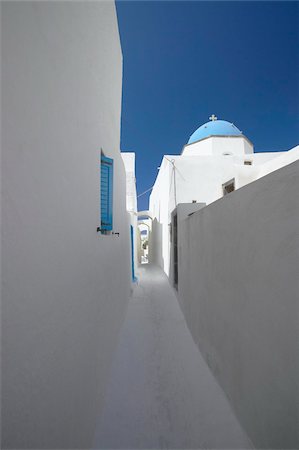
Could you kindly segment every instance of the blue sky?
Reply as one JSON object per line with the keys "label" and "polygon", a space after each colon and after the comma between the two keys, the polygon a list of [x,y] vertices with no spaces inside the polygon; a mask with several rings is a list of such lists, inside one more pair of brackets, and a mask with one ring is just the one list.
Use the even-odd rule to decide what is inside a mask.
{"label": "blue sky", "polygon": [[[122,151],[134,151],[136,156],[137,189],[139,194],[153,185],[163,154],[179,154],[190,135],[214,113],[221,119],[233,122],[254,144],[256,152],[287,150],[299,143],[299,56],[299,3],[295,2],[198,1],[189,2],[155,1],[116,1],[124,65],[121,147]],[[148,209],[148,194],[139,198],[139,210]]]}

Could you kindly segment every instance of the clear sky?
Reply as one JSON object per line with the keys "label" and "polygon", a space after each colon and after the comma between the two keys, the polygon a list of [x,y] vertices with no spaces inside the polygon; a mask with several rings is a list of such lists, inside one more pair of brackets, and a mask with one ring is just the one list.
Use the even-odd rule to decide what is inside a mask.
{"label": "clear sky", "polygon": [[[157,169],[164,154],[179,154],[190,135],[214,113],[218,118],[233,122],[253,143],[257,152],[287,150],[299,143],[299,3],[287,1],[282,2],[204,1],[183,2],[161,1],[116,1],[124,65],[121,150],[136,152],[137,189],[139,194],[153,185],[157,174]],[[148,194],[139,198],[139,210],[148,209]]]}

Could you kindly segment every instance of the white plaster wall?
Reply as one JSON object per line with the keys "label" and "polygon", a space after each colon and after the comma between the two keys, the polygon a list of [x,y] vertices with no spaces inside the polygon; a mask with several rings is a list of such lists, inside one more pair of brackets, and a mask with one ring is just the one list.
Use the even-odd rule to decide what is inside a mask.
{"label": "white plaster wall", "polygon": [[174,248],[173,244],[174,240],[174,231],[173,227],[174,223],[174,215],[176,215],[177,229],[180,227],[180,223],[190,214],[192,214],[196,211],[206,206],[204,203],[179,203],[175,209],[172,213],[171,218],[171,223],[172,231],[170,235],[170,261],[168,275],[170,284],[175,287],[174,278]]}
{"label": "white plaster wall", "polygon": [[[237,157],[231,156],[217,156],[197,157],[184,157],[176,159],[175,163],[176,169],[176,191],[177,203],[186,203],[195,200],[198,202],[210,203],[223,196],[222,188],[222,184],[228,181],[236,176],[235,164],[239,163]],[[174,183],[171,188],[174,190]]]}
{"label": "white plaster wall", "polygon": [[139,228],[137,226],[137,258],[139,265],[141,262],[141,257],[143,254],[141,246],[141,237]]}
{"label": "white plaster wall", "polygon": [[244,161],[244,157],[253,153],[253,146],[245,137],[241,137],[212,137],[213,155],[223,155],[223,153],[230,153],[236,156],[242,157]]}
{"label": "white plaster wall", "polygon": [[[198,203],[210,204],[223,196],[222,184],[235,178],[235,188],[238,189],[279,168],[291,163],[299,158],[299,151],[298,146],[286,152],[260,154],[249,152],[245,154],[245,144],[249,145],[247,139],[210,138],[200,142],[209,143],[211,152],[213,151],[213,145],[220,146],[217,150],[219,154],[203,155],[198,154],[194,155],[185,154],[179,155],[165,155],[150,198],[150,210],[154,220],[152,242],[154,261],[169,275],[169,258],[170,250],[169,246],[170,238],[169,224],[171,220],[171,213],[179,203],[192,203],[193,199]],[[232,140],[236,145],[232,155],[226,157],[222,153],[226,152],[225,142]],[[253,165],[244,165],[244,160],[252,160]],[[174,174],[173,163],[176,169]]]}
{"label": "white plaster wall", "polygon": [[[129,231],[125,203],[125,173],[119,150],[122,71],[122,59],[114,2],[2,2],[2,59],[1,63],[2,101],[2,270],[2,383],[2,448],[91,448],[96,415],[101,408],[104,387],[108,376],[119,329],[125,313],[130,289],[130,262]],[[100,210],[100,157],[101,147],[107,156],[114,158],[114,231],[119,232],[121,237],[97,234]]]}
{"label": "white plaster wall", "polygon": [[126,201],[127,211],[131,213],[137,213],[137,197],[136,188],[135,165],[135,153],[131,152],[122,152],[121,155],[124,163],[126,174]]}
{"label": "white plaster wall", "polygon": [[261,164],[260,169],[257,178],[263,177],[264,176],[274,171],[299,159],[299,145],[286,152],[282,152],[278,154],[276,158],[272,158],[267,161],[262,165]]}
{"label": "white plaster wall", "polygon": [[[236,178],[236,185],[238,188],[238,167],[243,164],[243,160],[235,156],[181,156],[167,155],[164,158],[155,184],[150,199],[150,211],[154,218],[153,222],[152,251],[154,255],[154,261],[161,267],[162,267],[167,275],[169,274],[170,254],[170,234],[169,225],[171,221],[171,213],[179,203],[191,203],[195,200],[199,203],[210,203],[223,196],[222,184],[233,178]],[[174,161],[175,169],[175,175],[174,170],[171,161]],[[253,171],[250,166],[248,172]]]}
{"label": "white plaster wall", "polygon": [[262,165],[272,159],[274,159],[281,155],[285,154],[285,152],[262,152],[260,153],[254,153],[251,158],[247,158],[249,159],[253,158],[252,159],[255,166]]}
{"label": "white plaster wall", "polygon": [[211,137],[199,141],[192,144],[186,145],[184,146],[182,151],[182,155],[186,156],[199,155],[203,155],[201,156],[208,155],[212,155],[213,151],[212,139]]}
{"label": "white plaster wall", "polygon": [[137,213],[137,195],[136,186],[135,163],[135,152],[122,152],[121,156],[124,163],[126,175],[126,207],[129,214],[130,219],[130,223],[133,227],[134,259],[134,268],[135,276],[137,275],[138,267],[138,257],[137,244],[138,246],[137,237],[137,224],[138,220]]}
{"label": "white plaster wall", "polygon": [[230,137],[226,136],[215,136],[213,137],[209,137],[199,141],[192,144],[187,145],[183,148],[182,155],[187,156],[192,156],[199,155],[203,156],[212,155],[221,155],[224,153],[228,152],[236,156],[243,156],[246,154],[253,154],[253,145],[245,137],[241,136]]}
{"label": "white plaster wall", "polygon": [[262,177],[278,169],[299,159],[299,147],[297,146],[285,152],[275,152],[255,153],[247,159],[252,161],[252,166],[240,165],[236,166],[237,172],[236,176],[237,184],[237,188],[241,187]]}
{"label": "white plaster wall", "polygon": [[151,194],[149,203],[150,213],[153,219],[152,226],[151,247],[149,251],[151,255],[151,261],[157,264],[168,274],[170,260],[169,257],[169,225],[170,221],[169,204],[171,200],[170,186],[173,182],[171,165],[167,159],[163,158],[155,184]]}
{"label": "white plaster wall", "polygon": [[266,176],[230,194],[195,213],[179,225],[179,276],[178,287],[181,306],[194,339],[227,395],[244,427],[257,448],[271,448],[296,449],[299,444],[298,428],[299,410],[298,386],[299,380],[299,312],[298,295],[299,237],[298,233],[299,213],[299,162],[297,161]]}

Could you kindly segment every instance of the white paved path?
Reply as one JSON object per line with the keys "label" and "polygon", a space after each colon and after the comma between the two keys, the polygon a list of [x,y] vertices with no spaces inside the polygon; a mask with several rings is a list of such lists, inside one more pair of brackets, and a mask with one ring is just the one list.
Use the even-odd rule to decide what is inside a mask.
{"label": "white paved path", "polygon": [[163,272],[156,267],[144,266],[139,271],[139,280],[129,304],[126,318],[121,331],[119,343],[106,396],[106,404],[98,421],[94,448],[103,449],[223,449],[233,449],[250,448],[249,442],[234,415],[228,402],[193,341],[179,307],[177,299]]}

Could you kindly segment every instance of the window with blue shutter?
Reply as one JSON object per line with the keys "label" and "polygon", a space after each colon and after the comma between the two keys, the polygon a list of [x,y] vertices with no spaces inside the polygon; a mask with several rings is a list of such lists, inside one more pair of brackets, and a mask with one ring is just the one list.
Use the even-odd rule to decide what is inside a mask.
{"label": "window with blue shutter", "polygon": [[107,157],[102,154],[101,157],[101,193],[100,197],[101,201],[101,224],[100,226],[101,232],[111,231],[113,227],[113,159]]}

